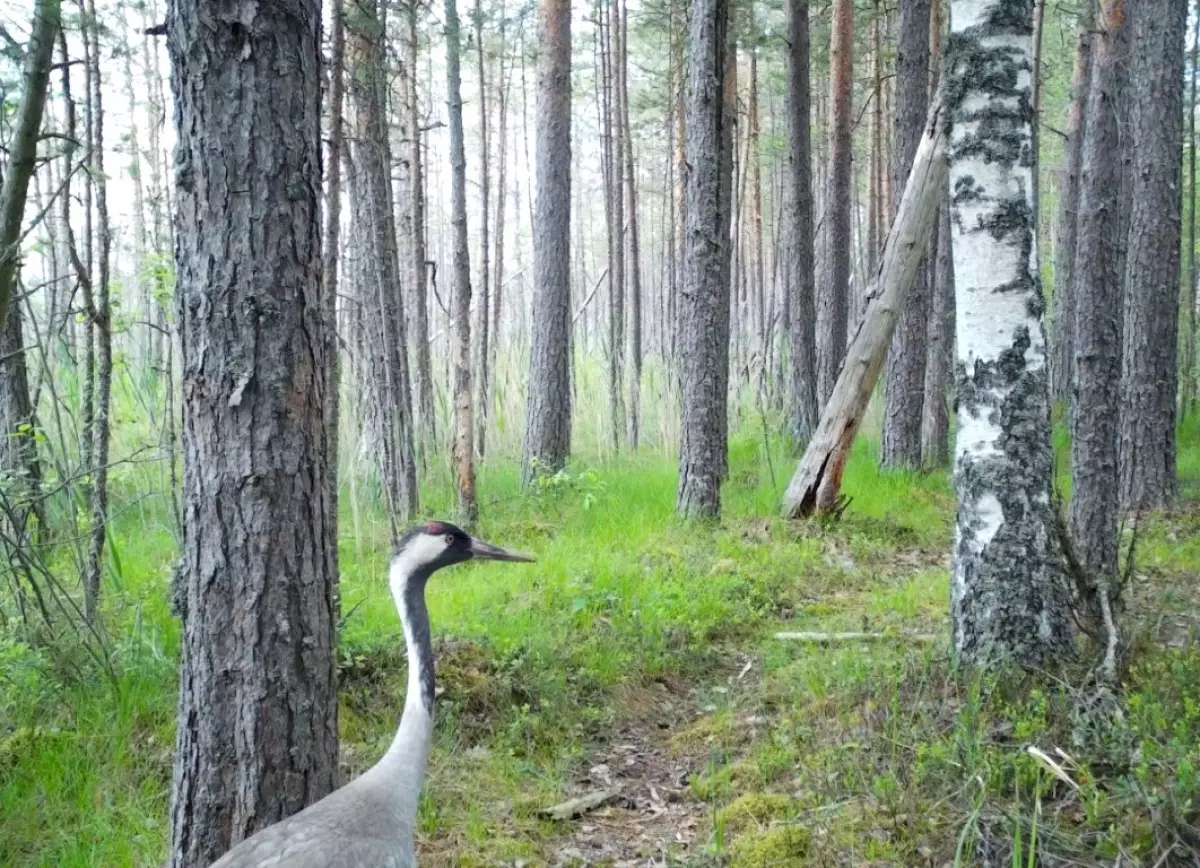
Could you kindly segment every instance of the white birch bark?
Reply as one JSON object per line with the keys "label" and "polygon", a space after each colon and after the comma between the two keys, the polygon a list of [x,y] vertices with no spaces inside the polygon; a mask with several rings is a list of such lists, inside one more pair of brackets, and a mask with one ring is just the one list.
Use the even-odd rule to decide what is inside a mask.
{"label": "white birch bark", "polygon": [[954,474],[958,505],[951,592],[955,652],[962,663],[987,664],[1004,658],[1023,666],[1037,666],[1070,648],[1071,628],[1063,582],[1055,559],[1051,500],[1052,458],[1042,291],[1037,278],[1032,192],[1033,169],[1031,88],[1032,10],[1031,0],[953,0],[951,36],[947,59],[953,263],[956,277],[957,421]]}

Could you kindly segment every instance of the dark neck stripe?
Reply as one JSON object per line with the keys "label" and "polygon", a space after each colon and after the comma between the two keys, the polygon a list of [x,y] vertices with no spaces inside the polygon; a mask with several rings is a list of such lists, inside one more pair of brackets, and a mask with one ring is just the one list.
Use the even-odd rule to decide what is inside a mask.
{"label": "dark neck stripe", "polygon": [[407,580],[403,596],[404,616],[409,628],[416,651],[416,659],[409,659],[408,666],[417,666],[420,680],[420,698],[428,713],[433,716],[435,688],[435,669],[431,641],[431,630],[424,593],[430,571],[422,570],[413,573]]}

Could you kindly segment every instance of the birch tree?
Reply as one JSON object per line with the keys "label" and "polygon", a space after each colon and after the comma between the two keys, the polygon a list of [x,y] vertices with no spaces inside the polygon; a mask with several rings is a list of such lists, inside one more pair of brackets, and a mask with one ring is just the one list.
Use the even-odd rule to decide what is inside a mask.
{"label": "birch tree", "polygon": [[1001,658],[1034,667],[1069,650],[1072,627],[1053,551],[1051,488],[1052,458],[1042,293],[1033,267],[1036,238],[1031,203],[1034,157],[1031,148],[1032,3],[1028,0],[953,0],[946,74],[951,128],[949,158],[952,199],[952,246],[956,284],[958,420],[953,474],[958,504],[951,587],[954,650],[962,663],[986,664]]}

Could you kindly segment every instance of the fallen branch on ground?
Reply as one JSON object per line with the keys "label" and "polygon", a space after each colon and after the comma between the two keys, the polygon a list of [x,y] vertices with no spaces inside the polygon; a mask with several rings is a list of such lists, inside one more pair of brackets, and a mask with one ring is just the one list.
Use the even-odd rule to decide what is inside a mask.
{"label": "fallen branch on ground", "polygon": [[776,639],[792,641],[816,643],[835,643],[865,641],[876,641],[898,639],[920,643],[933,643],[938,641],[939,637],[933,634],[915,633],[880,633],[858,632],[785,632],[774,633]]}

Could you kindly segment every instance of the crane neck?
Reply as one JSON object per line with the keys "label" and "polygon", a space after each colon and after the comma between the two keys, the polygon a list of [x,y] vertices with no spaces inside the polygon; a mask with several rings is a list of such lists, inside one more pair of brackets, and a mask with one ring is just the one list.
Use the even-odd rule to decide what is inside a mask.
{"label": "crane neck", "polygon": [[398,819],[409,836],[414,827],[420,793],[428,761],[432,739],[435,677],[429,618],[424,595],[426,583],[431,571],[425,568],[410,568],[401,561],[391,567],[390,585],[404,631],[408,662],[408,677],[406,698],[397,733],[387,751],[374,770],[392,793]]}

